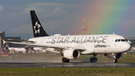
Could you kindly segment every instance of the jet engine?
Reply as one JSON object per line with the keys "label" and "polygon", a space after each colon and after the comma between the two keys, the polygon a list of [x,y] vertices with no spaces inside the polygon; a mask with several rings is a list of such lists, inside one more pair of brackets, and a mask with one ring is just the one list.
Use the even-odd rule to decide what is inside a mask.
{"label": "jet engine", "polygon": [[117,58],[118,60],[122,55],[122,53],[113,53],[111,54],[103,54],[106,56],[111,59],[113,59],[113,62],[116,63],[118,62]]}
{"label": "jet engine", "polygon": [[75,49],[67,49],[69,50],[64,50],[63,52],[63,56],[68,59],[74,59],[79,57],[80,55],[80,51]]}

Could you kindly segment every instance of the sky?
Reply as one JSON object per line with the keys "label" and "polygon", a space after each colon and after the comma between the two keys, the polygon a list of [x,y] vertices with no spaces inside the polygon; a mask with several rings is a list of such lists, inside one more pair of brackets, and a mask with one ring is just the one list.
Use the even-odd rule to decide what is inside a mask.
{"label": "sky", "polygon": [[135,37],[134,31],[135,27],[135,8],[134,10],[135,4],[135,0],[26,0],[21,0],[23,1],[15,0],[10,1],[8,0],[1,0],[0,3],[0,31],[1,31],[5,32],[6,36],[19,37],[23,39],[33,38],[33,32],[32,27],[30,14],[30,10],[35,10],[42,24],[46,31],[49,35],[60,34],[65,35],[69,34],[74,35],[78,35],[83,34],[83,32],[82,28],[84,23],[84,18],[86,22],[87,31],[86,29],[86,34],[113,34],[113,33],[121,35],[125,37]]}

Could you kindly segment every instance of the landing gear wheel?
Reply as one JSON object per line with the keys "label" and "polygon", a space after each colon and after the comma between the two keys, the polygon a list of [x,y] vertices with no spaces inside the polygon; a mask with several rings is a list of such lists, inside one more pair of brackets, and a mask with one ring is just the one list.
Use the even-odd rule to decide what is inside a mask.
{"label": "landing gear wheel", "polygon": [[66,62],[66,58],[62,58],[62,62],[65,63]]}
{"label": "landing gear wheel", "polygon": [[98,58],[97,60],[97,57],[91,57],[90,60],[90,62],[94,63],[92,62],[97,62]]}
{"label": "landing gear wheel", "polygon": [[68,59],[66,61],[68,64],[70,60]]}
{"label": "landing gear wheel", "polygon": [[116,58],[114,61],[113,59],[113,63],[117,63],[118,61]]}
{"label": "landing gear wheel", "polygon": [[65,63],[69,63],[70,60],[66,58],[62,58],[62,62]]}

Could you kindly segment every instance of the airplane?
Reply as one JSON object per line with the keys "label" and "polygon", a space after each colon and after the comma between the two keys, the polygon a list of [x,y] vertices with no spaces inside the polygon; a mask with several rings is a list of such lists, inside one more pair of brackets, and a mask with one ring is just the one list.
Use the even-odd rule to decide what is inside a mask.
{"label": "airplane", "polygon": [[30,46],[29,49],[30,50],[32,51],[30,52],[39,53],[46,53],[48,52],[41,47]]}
{"label": "airplane", "polygon": [[[47,52],[43,49],[41,48],[43,47],[33,47],[35,46],[26,47],[28,46],[24,47],[9,47],[5,40],[3,40],[3,45],[4,53],[45,53]],[[25,42],[25,40],[22,40],[22,42]],[[16,41],[20,41],[18,40],[13,40]],[[9,41],[11,40],[6,40]]]}
{"label": "airplane", "polygon": [[50,52],[60,53],[63,58],[62,57],[62,62],[65,63],[69,63],[71,59],[75,59],[79,57],[81,55],[92,55],[94,56],[90,58],[90,62],[97,62],[98,60],[96,56],[98,54],[103,54],[109,58],[113,59],[113,62],[116,63],[118,62],[118,60],[122,55],[122,53],[128,51],[130,48],[131,47],[130,44],[123,36],[114,34],[92,35],[66,35],[56,34],[53,36],[48,35],[42,25],[36,14],[35,10],[31,10],[30,12],[31,16],[33,32],[34,36],[34,38],[32,38],[28,39],[28,43],[23,43],[13,42],[11,43],[18,44],[23,44],[29,46],[43,47],[46,51],[52,51]]}
{"label": "airplane", "polygon": [[5,53],[21,53],[19,52],[24,53],[26,53],[26,49],[24,48],[11,47],[10,48],[4,39],[3,41],[3,48]]}

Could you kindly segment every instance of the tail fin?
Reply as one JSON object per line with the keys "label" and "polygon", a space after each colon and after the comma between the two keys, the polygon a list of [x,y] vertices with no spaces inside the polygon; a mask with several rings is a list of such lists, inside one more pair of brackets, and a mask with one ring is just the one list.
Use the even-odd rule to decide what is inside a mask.
{"label": "tail fin", "polygon": [[7,45],[6,41],[3,40],[3,46],[4,50],[9,50],[9,46]]}
{"label": "tail fin", "polygon": [[40,21],[37,16],[34,10],[31,10],[30,13],[31,15],[32,25],[34,36],[35,37],[49,36],[44,29],[41,23],[40,22]]}

